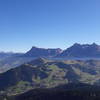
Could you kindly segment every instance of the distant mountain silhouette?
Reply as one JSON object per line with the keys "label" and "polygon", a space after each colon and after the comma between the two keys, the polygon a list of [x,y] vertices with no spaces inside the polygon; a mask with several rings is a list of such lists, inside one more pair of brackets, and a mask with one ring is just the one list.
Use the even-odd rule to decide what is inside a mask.
{"label": "distant mountain silhouette", "polygon": [[31,50],[30,50],[23,56],[34,57],[53,57],[61,53],[63,51],[59,48],[55,49],[46,49],[42,48],[32,47]]}
{"label": "distant mountain silhouette", "polygon": [[10,57],[19,56],[23,55],[23,53],[19,53],[7,52],[0,52],[0,60],[6,59],[6,58]]}
{"label": "distant mountain silhouette", "polygon": [[54,61],[54,59],[58,59],[61,58],[62,60],[68,58],[66,59],[70,59],[70,58],[75,60],[74,58],[78,59],[82,59],[81,58],[86,60],[86,58],[91,59],[95,59],[100,58],[100,45],[95,44],[97,43],[89,44],[81,44],[75,43],[74,45],[65,50],[64,51],[59,48],[55,49],[48,49],[33,47],[27,52],[22,54],[20,53],[5,53],[1,52],[0,55],[0,73],[4,72],[12,68],[19,66],[24,63],[26,63],[30,61],[41,57],[53,59]]}
{"label": "distant mountain silhouette", "polygon": [[86,44],[80,45],[82,44],[75,43],[74,45],[69,48],[65,50],[60,54],[56,57],[82,57],[80,58],[85,57],[100,57],[100,45],[94,44],[96,43],[90,44]]}

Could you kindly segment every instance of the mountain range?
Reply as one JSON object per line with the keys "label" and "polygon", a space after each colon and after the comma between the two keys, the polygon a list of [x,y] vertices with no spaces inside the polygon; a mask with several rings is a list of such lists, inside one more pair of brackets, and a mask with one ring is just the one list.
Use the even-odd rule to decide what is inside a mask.
{"label": "mountain range", "polygon": [[76,43],[74,45],[64,50],[60,49],[61,48],[53,49],[46,49],[42,48],[32,47],[32,49],[28,51],[28,52],[24,54],[24,56],[31,57],[61,57],[59,58],[66,57],[81,57],[79,58],[86,57],[91,57],[89,58],[94,57],[92,58],[100,57],[100,45],[94,44],[96,43],[90,44],[81,44],[83,45]]}
{"label": "mountain range", "polygon": [[96,43],[90,44],[86,44],[80,45],[82,44],[75,43],[74,45],[65,50],[60,54],[59,53],[58,57],[77,57],[81,58],[85,57],[84,58],[89,57],[92,58],[90,57],[95,58],[96,58],[100,57],[100,45],[94,44]]}
{"label": "mountain range", "polygon": [[23,55],[23,53],[19,53],[7,52],[0,52],[0,61],[10,57],[14,57],[18,56]]}
{"label": "mountain range", "polygon": [[7,52],[9,53],[1,52],[0,55],[0,73],[4,72],[10,69],[21,65],[22,64],[38,58],[41,57],[52,59],[61,59],[59,60],[63,59],[61,60],[66,59],[99,59],[100,57],[100,45],[94,44],[96,43],[90,44],[81,44],[75,43],[74,45],[64,50],[63,50],[59,48],[51,49],[47,49],[43,48],[33,47],[28,51],[25,53],[13,53],[9,52],[11,53]]}
{"label": "mountain range", "polygon": [[31,50],[29,50],[26,54],[25,52],[24,56],[31,57],[52,57],[56,56],[62,52],[62,49],[59,48],[55,49],[46,49],[42,48],[32,47]]}
{"label": "mountain range", "polygon": [[27,52],[22,54],[23,53],[7,53],[1,52],[0,54],[0,58],[3,58],[15,56],[20,56],[24,57],[22,56],[27,57],[100,57],[100,45],[95,44],[97,43],[89,44],[80,44],[76,43],[74,44],[70,47],[64,50],[63,50],[59,48],[52,49],[50,48],[47,49],[43,48],[39,48],[34,46],[28,51]]}
{"label": "mountain range", "polygon": [[[96,91],[100,91],[100,46],[94,43],[92,44],[82,44],[75,43],[74,45],[64,50],[60,49],[61,48],[53,49],[48,49],[33,47],[27,52],[25,53],[7,53],[1,52],[0,55],[0,100],[24,100],[26,97],[26,100],[30,100],[34,99],[35,100],[39,100],[43,97],[43,100],[49,100],[44,98],[52,97],[51,99],[53,100],[54,98],[60,100],[61,100],[61,98],[70,98],[69,99],[73,97],[80,98],[76,100],[79,100],[82,96],[83,98],[86,92],[85,96],[87,97],[82,100],[87,100],[91,98],[91,100],[98,100],[94,98],[96,97],[100,98],[100,97]],[[38,98],[38,95],[41,95],[41,98]],[[70,97],[69,97],[69,93],[71,93]],[[84,91],[85,89],[85,92],[81,92]]]}
{"label": "mountain range", "polygon": [[100,86],[100,61],[98,60],[88,60],[84,61],[78,60],[67,60],[61,61],[49,60],[44,58],[40,58],[35,60],[34,60],[30,62],[23,64],[20,66],[16,68],[9,70],[8,71],[1,74],[0,75],[0,89],[1,93],[5,93],[9,95],[13,95],[22,93],[29,90],[37,88],[52,88],[56,87],[60,85],[69,84],[71,83],[76,84],[82,83],[91,85],[95,85]]}

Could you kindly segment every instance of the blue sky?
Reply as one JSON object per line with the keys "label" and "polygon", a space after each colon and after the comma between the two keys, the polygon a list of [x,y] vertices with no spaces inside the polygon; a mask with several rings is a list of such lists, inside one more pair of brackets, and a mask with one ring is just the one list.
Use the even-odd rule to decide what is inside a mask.
{"label": "blue sky", "polygon": [[7,51],[24,52],[28,50],[33,46],[49,48],[56,48],[60,47],[60,48],[64,49],[77,42],[80,43],[90,43],[95,42],[99,44],[100,44],[100,0],[0,0],[0,51]]}

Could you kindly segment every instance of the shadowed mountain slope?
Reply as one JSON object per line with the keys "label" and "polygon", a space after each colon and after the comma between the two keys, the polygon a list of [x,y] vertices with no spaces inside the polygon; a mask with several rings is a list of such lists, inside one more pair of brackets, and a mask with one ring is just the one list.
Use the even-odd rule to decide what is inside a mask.
{"label": "shadowed mountain slope", "polygon": [[29,90],[35,88],[52,88],[60,85],[72,83],[76,84],[77,83],[84,83],[98,85],[100,84],[100,61],[98,60],[89,60],[85,61],[75,60],[74,61],[70,60],[62,61],[58,61],[48,60],[43,58],[39,58],[39,59],[34,60],[28,63],[22,65],[16,68],[10,70],[4,73],[0,74],[0,90],[5,92],[9,94],[12,90],[14,92],[11,94],[18,94]]}

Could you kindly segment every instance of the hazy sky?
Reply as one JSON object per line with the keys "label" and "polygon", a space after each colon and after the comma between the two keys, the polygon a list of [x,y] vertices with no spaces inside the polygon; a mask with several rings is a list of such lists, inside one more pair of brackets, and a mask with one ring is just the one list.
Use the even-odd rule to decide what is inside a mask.
{"label": "hazy sky", "polygon": [[0,51],[14,51],[23,52],[28,50],[33,46],[43,47],[50,48],[54,48],[59,47],[63,49],[68,47],[71,45],[76,42],[81,43],[90,43],[95,42],[99,44],[100,44],[100,0],[0,0]]}

